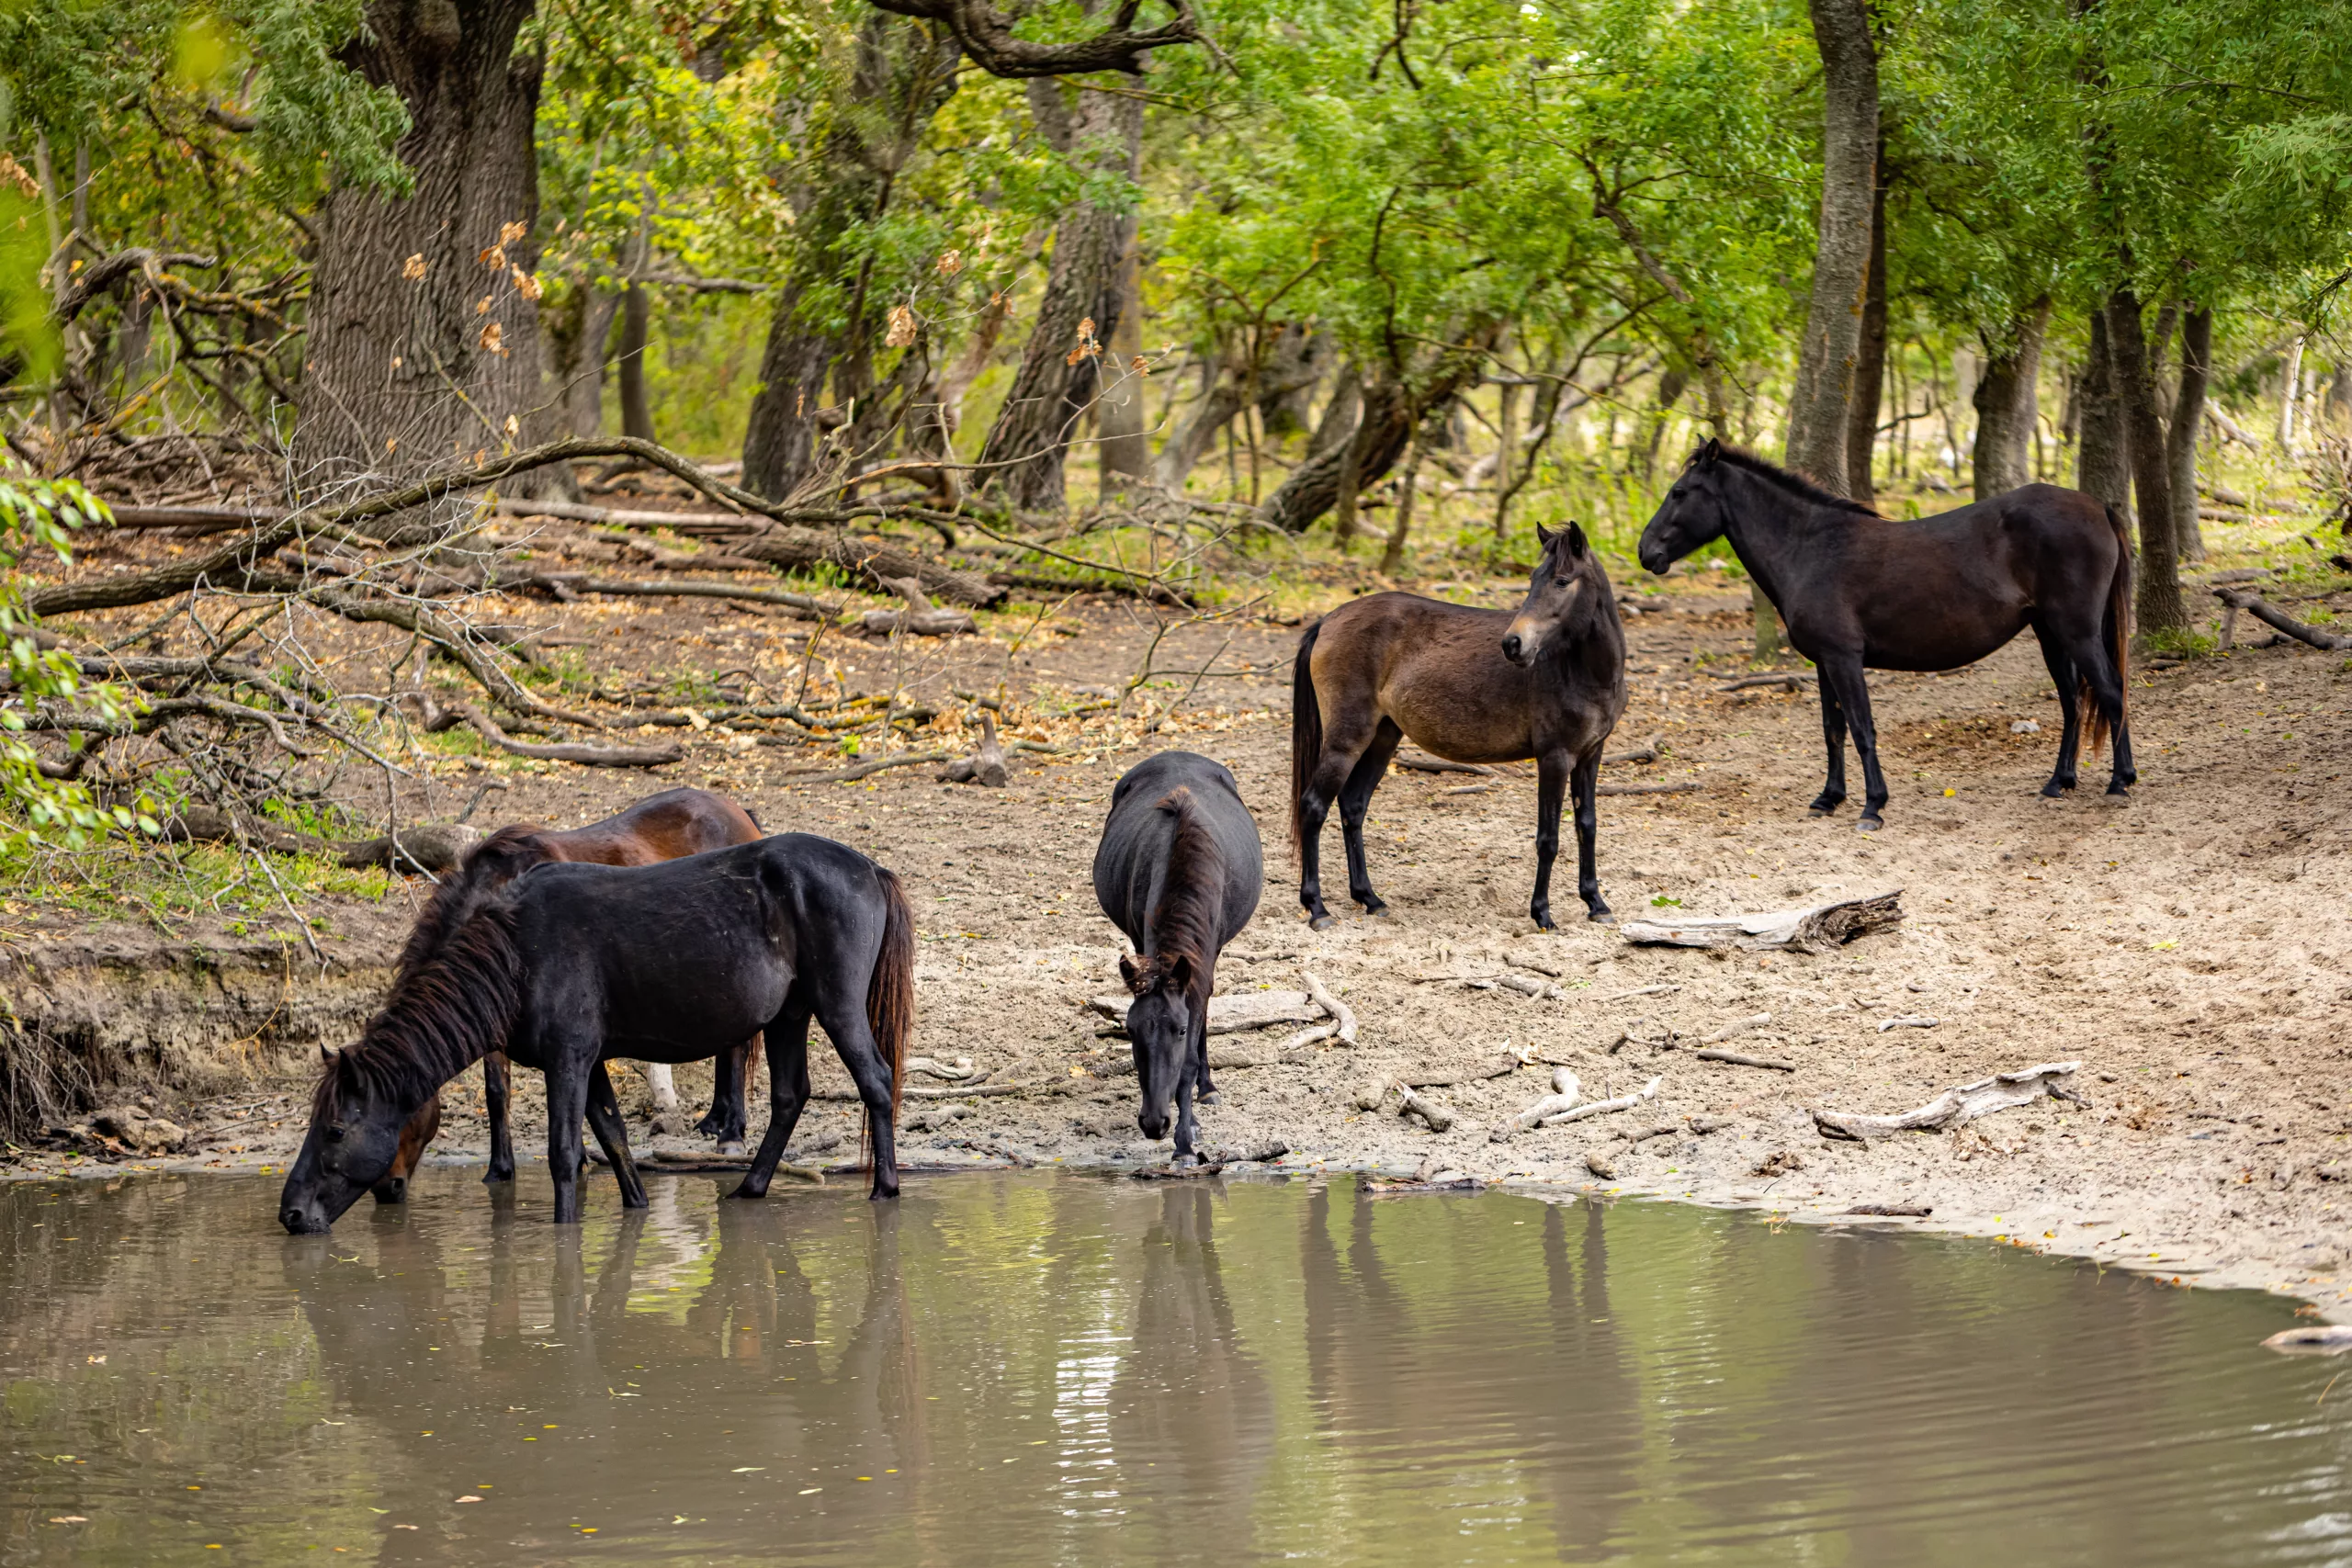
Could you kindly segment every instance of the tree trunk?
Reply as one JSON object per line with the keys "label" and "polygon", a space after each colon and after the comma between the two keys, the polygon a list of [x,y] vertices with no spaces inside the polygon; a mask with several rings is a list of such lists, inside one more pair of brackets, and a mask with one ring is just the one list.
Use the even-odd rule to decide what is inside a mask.
{"label": "tree trunk", "polygon": [[862,391],[874,331],[860,283],[868,271],[871,225],[887,211],[895,177],[954,89],[961,51],[944,27],[873,12],[860,21],[850,86],[792,203],[797,214],[791,266],[778,294],[745,436],[744,487],[769,498],[786,498],[817,477],[828,433],[842,422],[831,405],[844,401],[852,383]]}
{"label": "tree trunk", "polygon": [[606,347],[618,302],[617,295],[594,289],[582,276],[569,289],[560,311],[542,314],[547,359],[564,432],[573,436],[593,437],[602,432],[601,394]]}
{"label": "tree trunk", "polygon": [[1319,367],[1309,355],[1309,340],[1302,334],[1278,334],[1271,359],[1253,372],[1245,359],[1223,364],[1214,375],[1208,392],[1186,412],[1164,445],[1152,468],[1158,486],[1181,494],[1189,475],[1221,432],[1248,408],[1253,383],[1261,400],[1286,397],[1319,378]]}
{"label": "tree trunk", "polygon": [[2297,407],[2305,344],[2305,337],[2299,335],[2293,340],[2283,368],[2278,436],[2281,449],[2291,454],[2295,445]]}
{"label": "tree trunk", "polygon": [[631,438],[656,441],[646,383],[644,359],[650,337],[650,301],[644,286],[634,282],[628,285],[623,296],[620,335],[616,354],[616,370],[624,434]]}
{"label": "tree trunk", "polygon": [[1342,471],[1350,470],[1351,498],[1382,479],[1398,460],[1422,414],[1455,396],[1484,370],[1483,354],[1494,338],[1491,327],[1473,333],[1462,350],[1446,352],[1429,370],[1427,383],[1410,390],[1384,370],[1363,389],[1363,412],[1353,441],[1341,443],[1296,468],[1264,503],[1264,516],[1269,523],[1293,534],[1301,532],[1335,505],[1342,491]]}
{"label": "tree trunk", "polygon": [[2091,317],[2088,356],[2077,387],[2078,434],[2076,487],[2117,510],[2129,525],[2132,513],[2131,500],[2131,442],[2115,378],[2107,318],[2104,310],[2093,310]]}
{"label": "tree trunk", "polygon": [[1518,406],[1522,388],[1515,383],[1506,383],[1498,389],[1498,442],[1494,476],[1495,494],[1494,536],[1498,542],[1507,537],[1507,518],[1510,501],[1514,491],[1511,479],[1518,442]]}
{"label": "tree trunk", "polygon": [[1102,489],[1106,500],[1123,488],[1122,479],[1148,478],[1152,469],[1145,403],[1147,384],[1142,374],[1132,367],[1142,355],[1138,248],[1132,223],[1116,282],[1120,310],[1108,342],[1113,373],[1098,414]]}
{"label": "tree trunk", "polygon": [[1342,366],[1329,399],[1308,443],[1307,455],[1310,459],[1329,451],[1341,441],[1351,437],[1361,416],[1362,392],[1362,373],[1359,365],[1351,359]]}
{"label": "tree trunk", "polygon": [[1973,396],[1978,421],[1973,460],[1974,497],[1979,502],[2030,482],[2032,441],[2038,412],[2038,364],[2052,301],[2045,294],[2011,321],[2002,342],[1986,341],[1986,362]]}
{"label": "tree trunk", "polygon": [[1384,575],[1393,577],[1402,570],[1418,491],[1418,478],[1423,454],[1423,443],[1418,434],[1411,440],[1400,478],[1396,516],[1384,550],[1379,569]]}
{"label": "tree trunk", "polygon": [[[1117,209],[1080,201],[1057,225],[1046,285],[1023,362],[983,448],[983,462],[1009,465],[984,472],[981,482],[1019,508],[1057,512],[1065,506],[1065,454],[1080,417],[1098,396],[1102,344],[1116,335],[1123,303],[1120,287],[1121,261],[1133,239],[1134,219]],[[1132,182],[1139,172],[1143,104],[1125,94],[1084,93],[1070,120],[1071,156],[1080,165],[1098,174],[1116,173]],[[1057,95],[1058,85],[1041,84]]]}
{"label": "tree trunk", "polygon": [[2107,302],[2108,337],[2113,378],[2130,439],[2132,479],[2138,500],[2140,557],[2137,573],[2136,620],[2138,637],[2143,640],[2187,628],[2188,619],[2179,585],[2169,472],[2162,413],[2138,299],[2131,289],[2114,291]]}
{"label": "tree trunk", "polygon": [[302,491],[315,491],[370,473],[407,473],[541,436],[540,338],[536,300],[537,188],[534,126],[544,59],[537,47],[518,52],[516,39],[533,0],[441,0],[430,5],[374,0],[342,60],[370,84],[397,91],[412,121],[396,152],[414,175],[412,194],[401,197],[358,188],[336,188],[320,204],[294,473]]}
{"label": "tree trunk", "polygon": [[1846,457],[1849,497],[1869,505],[1874,503],[1873,461],[1884,377],[1887,337],[1886,206],[1889,181],[1884,156],[1884,135],[1883,128],[1877,150],[1871,211],[1868,274],[1847,427]]}
{"label": "tree trunk", "polygon": [[2194,562],[2206,558],[2199,525],[2197,490],[2197,451],[2211,368],[2212,312],[2209,307],[2189,310],[2182,319],[2182,349],[2177,394],[2167,433],[2167,457],[2177,550],[2182,559]]}
{"label": "tree trunk", "polygon": [[1791,402],[1787,465],[1841,495],[1848,486],[1846,438],[1868,283],[1879,125],[1879,88],[1867,0],[1811,0],[1812,24],[1826,78],[1823,188],[1811,298]]}

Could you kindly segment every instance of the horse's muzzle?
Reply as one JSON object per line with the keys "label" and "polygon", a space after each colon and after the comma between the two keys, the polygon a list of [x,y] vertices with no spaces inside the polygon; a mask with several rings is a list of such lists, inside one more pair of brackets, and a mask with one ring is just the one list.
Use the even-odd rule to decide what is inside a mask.
{"label": "horse's muzzle", "polygon": [[1532,656],[1532,650],[1518,632],[1513,631],[1505,636],[1501,643],[1501,649],[1506,659],[1515,665],[1525,665]]}
{"label": "horse's muzzle", "polygon": [[1672,560],[1662,547],[1645,543],[1637,551],[1639,560],[1644,569],[1656,575],[1663,575],[1671,568]]}
{"label": "horse's muzzle", "polygon": [[1155,1140],[1160,1139],[1168,1134],[1171,1120],[1166,1111],[1155,1109],[1147,1109],[1139,1113],[1137,1120],[1138,1126],[1147,1137]]}
{"label": "horse's muzzle", "polygon": [[281,1209],[278,1218],[289,1235],[323,1235],[331,1232],[331,1223],[320,1212],[292,1205]]}

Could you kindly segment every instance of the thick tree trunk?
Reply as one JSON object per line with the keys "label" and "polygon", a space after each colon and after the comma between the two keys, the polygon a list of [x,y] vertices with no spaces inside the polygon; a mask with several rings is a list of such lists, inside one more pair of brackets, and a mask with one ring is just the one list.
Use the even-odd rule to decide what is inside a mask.
{"label": "thick tree trunk", "polygon": [[2132,289],[2117,289],[2107,301],[2108,337],[2113,377],[2130,438],[2132,479],[2138,500],[2140,555],[2137,571],[2136,633],[2143,639],[2187,628],[2188,618],[2181,593],[2163,416],[2139,302]]}
{"label": "thick tree trunk", "polygon": [[2194,562],[2206,558],[2199,525],[2197,492],[2197,451],[2211,370],[2212,312],[2210,308],[2192,309],[2183,317],[2181,363],[2177,398],[2167,433],[2167,454],[2176,546],[2181,558]]}
{"label": "thick tree trunk", "polygon": [[1980,501],[2031,482],[2031,446],[2038,412],[2038,373],[2041,346],[2052,301],[2045,294],[2011,321],[2002,341],[1986,343],[1987,358],[1973,397],[1978,419],[1973,462],[1974,497]]}
{"label": "thick tree trunk", "polygon": [[1398,495],[1393,525],[1385,544],[1379,569],[1384,574],[1393,577],[1402,570],[1419,490],[1419,477],[1423,453],[1423,441],[1418,438],[1411,441],[1399,480]]}
{"label": "thick tree trunk", "polygon": [[533,0],[374,0],[343,60],[368,82],[397,91],[412,118],[397,153],[414,174],[412,194],[399,197],[356,188],[334,189],[321,205],[294,469],[297,486],[310,492],[370,474],[405,474],[541,435],[540,337],[536,299],[537,189],[534,127],[543,62],[537,50],[517,52],[516,40]]}
{"label": "thick tree trunk", "polygon": [[[1425,384],[1408,390],[1384,371],[1363,387],[1363,411],[1353,440],[1339,443],[1296,468],[1263,504],[1267,522],[1288,532],[1300,533],[1336,504],[1342,492],[1342,475],[1347,475],[1350,500],[1385,477],[1403,454],[1415,427],[1425,413],[1457,395],[1484,371],[1484,354],[1494,339],[1491,327],[1474,333],[1463,350],[1447,352],[1430,370]],[[1352,504],[1341,522],[1352,523]]]}
{"label": "thick tree trunk", "polygon": [[1879,126],[1877,64],[1867,0],[1811,0],[1812,24],[1826,78],[1823,191],[1810,303],[1791,401],[1787,465],[1841,494],[1848,486],[1846,439],[1869,276]]}
{"label": "thick tree trunk", "polygon": [[[1065,461],[1067,449],[1104,380],[1100,365],[1103,344],[1115,336],[1122,310],[1121,262],[1134,238],[1134,219],[1117,209],[1080,202],[1056,227],[1046,286],[1022,363],[983,449],[983,462],[1008,465],[983,472],[980,483],[1023,509],[1059,512],[1066,504]],[[1143,102],[1131,96],[1085,92],[1069,121],[1070,154],[1081,166],[1134,179],[1139,170]],[[1058,85],[1042,84],[1049,94],[1058,94]]]}
{"label": "thick tree trunk", "polygon": [[1152,470],[1145,401],[1147,383],[1142,374],[1132,368],[1142,354],[1138,249],[1132,223],[1116,285],[1120,304],[1114,330],[1108,340],[1112,374],[1098,413],[1102,485],[1105,500],[1120,490],[1125,479],[1147,479]]}
{"label": "thick tree trunk", "polygon": [[954,89],[960,51],[945,27],[874,12],[861,21],[847,101],[839,106],[805,183],[797,192],[793,265],[779,293],[747,427],[744,456],[744,487],[772,499],[788,497],[816,478],[828,434],[843,422],[835,408],[864,389],[870,375],[870,345],[876,336],[862,285],[870,265],[865,248],[872,222],[887,211],[894,179]]}
{"label": "thick tree trunk", "polygon": [[1285,398],[1319,378],[1319,367],[1310,355],[1310,341],[1304,333],[1278,334],[1270,358],[1253,373],[1245,359],[1222,365],[1206,395],[1190,408],[1170,435],[1154,463],[1155,483],[1181,494],[1189,475],[1224,429],[1248,407],[1253,383],[1261,400]]}
{"label": "thick tree trunk", "polygon": [[607,345],[619,296],[592,288],[583,278],[570,293],[560,315],[543,316],[548,367],[566,434],[591,438],[602,433],[602,387]]}
{"label": "thick tree trunk", "polygon": [[1884,134],[1882,127],[1873,186],[1868,274],[1847,427],[1846,452],[1849,494],[1867,505],[1874,502],[1873,462],[1884,376],[1888,314],[1886,268],[1886,206],[1889,179],[1884,158]]}
{"label": "thick tree trunk", "polygon": [[2131,442],[2116,383],[2106,312],[2095,310],[2091,316],[2088,356],[2077,388],[2078,442],[2076,487],[2117,510],[2129,525],[2132,517],[2131,489]]}
{"label": "thick tree trunk", "polygon": [[1362,370],[1352,359],[1342,366],[1329,399],[1308,443],[1308,458],[1319,457],[1351,436],[1361,415],[1362,391]]}
{"label": "thick tree trunk", "polygon": [[649,441],[656,440],[650,411],[644,363],[650,337],[650,299],[643,285],[631,282],[622,298],[621,332],[616,355],[618,389],[624,435]]}

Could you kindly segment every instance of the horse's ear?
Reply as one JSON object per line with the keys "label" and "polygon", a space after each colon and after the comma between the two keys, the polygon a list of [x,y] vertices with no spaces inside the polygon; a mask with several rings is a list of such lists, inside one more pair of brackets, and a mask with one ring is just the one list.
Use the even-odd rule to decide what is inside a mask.
{"label": "horse's ear", "polygon": [[1132,958],[1123,954],[1118,962],[1123,981],[1131,993],[1138,993],[1138,970]]}
{"label": "horse's ear", "polygon": [[1711,436],[1699,452],[1697,456],[1697,462],[1703,465],[1713,465],[1721,458],[1722,449],[1719,438]]}
{"label": "horse's ear", "polygon": [[321,1054],[322,1064],[331,1066],[334,1065],[338,1059],[338,1053],[334,1049],[321,1044]]}
{"label": "horse's ear", "polygon": [[1571,558],[1582,558],[1588,553],[1588,541],[1578,524],[1572,520],[1566,530],[1566,552]]}
{"label": "horse's ear", "polygon": [[1170,988],[1182,994],[1191,992],[1194,971],[1190,954],[1179,953],[1166,966],[1165,972]]}
{"label": "horse's ear", "polygon": [[1548,548],[1556,536],[1539,522],[1536,526],[1536,534],[1540,546]]}

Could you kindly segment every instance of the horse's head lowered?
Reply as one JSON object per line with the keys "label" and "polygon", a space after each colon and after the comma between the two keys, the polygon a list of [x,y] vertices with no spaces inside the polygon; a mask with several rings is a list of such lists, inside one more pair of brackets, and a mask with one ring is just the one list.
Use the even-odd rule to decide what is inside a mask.
{"label": "horse's head lowered", "polygon": [[1724,534],[1729,521],[1722,487],[1723,447],[1718,440],[1711,438],[1691,456],[1645,528],[1637,547],[1643,568],[1662,575],[1677,561]]}
{"label": "horse's head lowered", "polygon": [[1191,955],[1182,953],[1121,959],[1121,975],[1135,998],[1125,1019],[1142,1092],[1137,1124],[1146,1136],[1156,1140],[1168,1134],[1174,1114],[1172,1106],[1189,1047],[1196,999],[1192,995],[1195,974]]}
{"label": "horse's head lowered", "polygon": [[322,1235],[363,1194],[387,1178],[399,1150],[403,1127],[416,1109],[373,1074],[360,1071],[345,1054],[328,1052],[305,1141],[282,1189],[279,1219],[293,1235]]}
{"label": "horse's head lowered", "polygon": [[1538,525],[1537,534],[1544,551],[1532,577],[1526,597],[1506,630],[1500,647],[1506,658],[1519,666],[1532,666],[1547,649],[1572,639],[1609,594],[1607,582],[1579,525],[1572,521],[1564,531],[1554,532]]}

